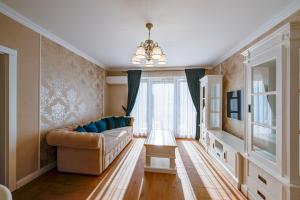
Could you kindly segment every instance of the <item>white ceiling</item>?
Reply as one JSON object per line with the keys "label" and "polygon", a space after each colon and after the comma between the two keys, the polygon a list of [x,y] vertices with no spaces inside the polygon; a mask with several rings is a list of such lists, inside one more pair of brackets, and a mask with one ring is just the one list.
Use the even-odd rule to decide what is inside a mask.
{"label": "white ceiling", "polygon": [[147,21],[152,22],[154,26],[151,37],[160,44],[168,58],[168,67],[183,66],[196,66],[214,64],[234,47],[291,4],[293,0],[177,0],[82,0],[0,0],[14,10],[84,52],[91,57],[108,67],[115,68],[133,68],[130,60],[138,44],[147,38],[147,31],[144,26]]}

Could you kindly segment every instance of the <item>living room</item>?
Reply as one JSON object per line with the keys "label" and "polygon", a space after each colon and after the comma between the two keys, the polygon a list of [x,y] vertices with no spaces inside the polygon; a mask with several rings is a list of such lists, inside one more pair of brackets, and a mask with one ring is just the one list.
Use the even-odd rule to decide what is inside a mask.
{"label": "living room", "polygon": [[199,1],[100,1],[0,0],[0,93],[0,199],[185,199],[222,199],[293,200],[300,199],[300,141],[299,137],[300,89],[299,69],[300,65],[300,0],[233,1],[220,2],[203,0]]}

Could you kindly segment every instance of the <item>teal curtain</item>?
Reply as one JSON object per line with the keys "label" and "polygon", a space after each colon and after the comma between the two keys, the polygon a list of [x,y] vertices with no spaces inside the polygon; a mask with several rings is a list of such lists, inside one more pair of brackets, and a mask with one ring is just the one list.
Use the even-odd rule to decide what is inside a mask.
{"label": "teal curtain", "polygon": [[128,92],[127,105],[126,109],[124,106],[122,106],[125,112],[126,112],[126,116],[130,116],[130,114],[134,106],[136,99],[138,91],[140,84],[141,75],[142,71],[140,70],[129,70],[128,72],[127,70],[128,88]]}
{"label": "teal curtain", "polygon": [[185,69],[185,72],[187,80],[189,91],[195,107],[196,109],[197,114],[196,121],[196,139],[199,139],[200,137],[200,126],[199,128],[200,120],[200,84],[199,80],[205,75],[205,69]]}

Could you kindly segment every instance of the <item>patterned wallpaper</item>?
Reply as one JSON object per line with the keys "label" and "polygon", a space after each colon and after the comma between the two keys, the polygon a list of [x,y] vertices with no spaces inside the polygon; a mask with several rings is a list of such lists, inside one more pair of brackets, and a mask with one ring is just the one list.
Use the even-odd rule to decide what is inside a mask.
{"label": "patterned wallpaper", "polygon": [[41,44],[41,77],[40,100],[40,130],[41,134],[40,163],[42,167],[56,160],[56,152],[54,148],[46,144],[45,137],[46,134],[49,130],[70,125],[77,123],[84,123],[99,118],[103,116],[104,106],[104,95],[105,71],[96,65],[91,63],[83,58],[69,51],[63,47],[51,41],[46,38],[42,37]]}

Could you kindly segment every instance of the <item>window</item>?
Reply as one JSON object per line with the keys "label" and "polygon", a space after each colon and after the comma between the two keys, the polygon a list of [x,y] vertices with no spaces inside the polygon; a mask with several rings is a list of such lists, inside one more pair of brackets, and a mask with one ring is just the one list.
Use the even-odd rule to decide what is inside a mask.
{"label": "window", "polygon": [[135,119],[133,132],[135,136],[145,136],[153,130],[162,130],[166,129],[171,131],[178,138],[195,138],[196,120],[196,112],[189,92],[186,80],[184,77],[171,78],[169,77],[162,78],[152,77],[143,77],[140,86],[135,105],[132,112],[132,115]]}

